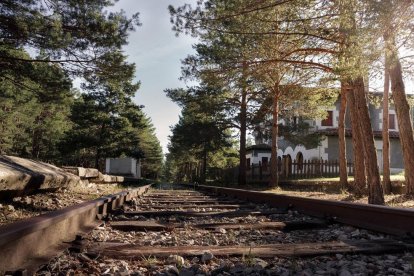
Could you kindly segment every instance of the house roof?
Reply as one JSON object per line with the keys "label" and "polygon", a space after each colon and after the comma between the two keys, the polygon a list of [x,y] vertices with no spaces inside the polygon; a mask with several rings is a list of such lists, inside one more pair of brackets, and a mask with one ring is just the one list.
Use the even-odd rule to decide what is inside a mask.
{"label": "house roof", "polygon": [[[322,135],[331,136],[338,136],[338,128],[330,128],[328,129],[318,130],[317,132]],[[389,137],[399,139],[399,132],[397,131],[389,131]],[[377,138],[382,138],[382,131],[373,131],[374,137]],[[348,128],[346,129],[345,130],[345,135],[348,137],[352,137],[352,130]]]}
{"label": "house roof", "polygon": [[246,148],[246,150],[271,150],[271,146],[267,144],[259,144],[257,145],[253,145]]}

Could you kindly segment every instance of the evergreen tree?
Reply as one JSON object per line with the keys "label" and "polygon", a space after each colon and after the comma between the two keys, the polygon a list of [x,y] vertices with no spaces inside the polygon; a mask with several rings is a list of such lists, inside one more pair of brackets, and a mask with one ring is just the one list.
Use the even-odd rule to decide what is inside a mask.
{"label": "evergreen tree", "polygon": [[[139,22],[137,13],[131,18],[127,18],[123,12],[108,12],[104,10],[113,5],[114,1],[108,0],[90,0],[86,1],[68,0],[47,0],[43,1],[31,0],[5,0],[0,2],[1,13],[0,18],[0,66],[8,69],[0,71],[0,75],[22,76],[31,77],[30,66],[36,63],[54,63],[62,66],[68,72],[76,76],[98,71],[103,69],[98,63],[106,63],[105,55],[119,49],[127,43],[128,34]],[[43,54],[35,58],[28,58],[20,55],[18,49],[29,48],[37,54]]]}
{"label": "evergreen tree", "polygon": [[[0,147],[2,153],[18,155],[25,157],[50,160],[57,158],[59,154],[56,147],[59,140],[64,136],[64,132],[70,128],[71,124],[68,118],[73,98],[73,92],[71,86],[71,82],[67,75],[60,67],[52,64],[42,63],[31,65],[31,72],[32,78],[10,75],[3,76],[0,85],[0,94],[1,102],[0,115],[2,119],[2,131]],[[30,58],[25,52],[21,50],[19,55]]]}
{"label": "evergreen tree", "polygon": [[[232,146],[229,135],[227,123],[225,119],[225,115],[220,107],[223,103],[223,97],[220,97],[220,89],[208,86],[195,87],[187,90],[178,89],[172,90],[166,90],[167,95],[183,107],[182,114],[178,123],[172,129],[172,134],[170,138],[169,153],[167,157],[170,170],[189,163],[201,165],[201,177],[200,181],[206,182],[208,169],[212,167],[221,167],[226,166],[226,162],[220,157],[230,153],[228,149]],[[180,169],[176,169],[175,174],[181,173]]]}

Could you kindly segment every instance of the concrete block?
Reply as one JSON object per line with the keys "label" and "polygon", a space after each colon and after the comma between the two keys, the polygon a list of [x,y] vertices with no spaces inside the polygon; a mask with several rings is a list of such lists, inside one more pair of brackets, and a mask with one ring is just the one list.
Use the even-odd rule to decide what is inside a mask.
{"label": "concrete block", "polygon": [[92,168],[83,168],[84,170],[84,176],[82,177],[89,178],[94,178],[98,177],[99,173],[100,172],[96,169]]}
{"label": "concrete block", "polygon": [[112,183],[112,177],[109,175],[103,174],[99,172],[99,173],[98,177],[89,179],[90,182],[97,183]]}
{"label": "concrete block", "polygon": [[109,175],[103,175],[103,182],[106,183],[112,183],[113,181],[113,177]]}
{"label": "concrete block", "polygon": [[81,179],[77,176],[53,165],[38,161],[11,156],[0,155],[0,191],[16,191],[27,192],[41,189],[50,190],[67,187],[71,187],[77,185],[80,180]]}
{"label": "concrete block", "polygon": [[82,178],[97,178],[99,175],[99,171],[96,169],[92,168],[74,167],[64,167],[63,169],[76,175]]}

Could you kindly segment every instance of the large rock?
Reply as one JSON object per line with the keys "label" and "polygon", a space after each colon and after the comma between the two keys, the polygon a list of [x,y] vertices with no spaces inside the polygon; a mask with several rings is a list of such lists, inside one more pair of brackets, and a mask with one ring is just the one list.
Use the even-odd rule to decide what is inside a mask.
{"label": "large rock", "polygon": [[29,192],[40,189],[49,190],[55,190],[61,188],[74,186],[79,183],[80,179],[79,177],[53,165],[42,162],[11,156],[0,155],[0,192],[17,192],[21,194],[27,192]]}

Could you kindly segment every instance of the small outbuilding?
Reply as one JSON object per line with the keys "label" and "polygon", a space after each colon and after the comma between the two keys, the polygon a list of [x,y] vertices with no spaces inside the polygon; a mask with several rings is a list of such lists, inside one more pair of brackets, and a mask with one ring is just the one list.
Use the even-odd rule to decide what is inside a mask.
{"label": "small outbuilding", "polygon": [[270,162],[271,152],[271,146],[267,144],[261,144],[257,145],[252,145],[246,148],[246,161],[248,169],[251,165],[255,164],[259,164],[259,161],[260,163],[265,165],[269,163]]}
{"label": "small outbuilding", "polygon": [[114,175],[127,176],[138,178],[141,178],[141,161],[134,158],[126,157],[124,158],[107,158],[106,161],[106,174]]}

